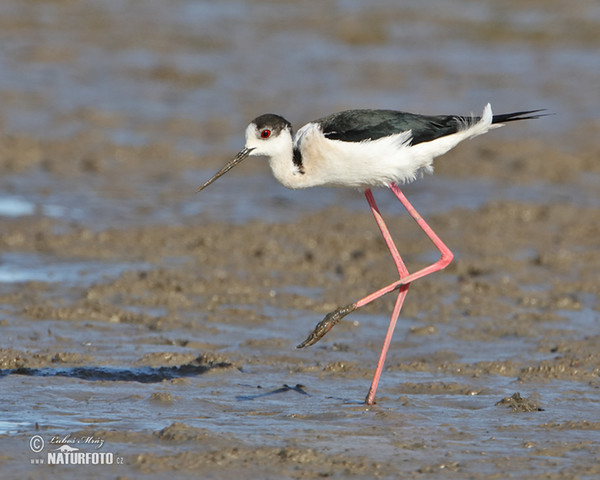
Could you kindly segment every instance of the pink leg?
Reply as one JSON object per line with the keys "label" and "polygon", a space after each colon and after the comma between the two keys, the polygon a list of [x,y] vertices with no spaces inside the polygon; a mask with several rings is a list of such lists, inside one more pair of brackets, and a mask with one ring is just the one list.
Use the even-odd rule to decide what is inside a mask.
{"label": "pink leg", "polygon": [[397,289],[403,285],[407,285],[418,279],[443,269],[453,260],[453,254],[447,246],[446,246],[418,213],[406,198],[400,189],[393,183],[390,188],[409,213],[434,244],[441,254],[440,260],[431,265],[420,270],[412,274],[402,277],[397,281],[358,301],[354,305],[359,308],[388,293]]}
{"label": "pink leg", "polygon": [[[380,355],[372,383],[365,401],[369,405],[373,404],[378,384],[383,368],[385,360],[391,341],[396,324],[405,298],[408,291],[409,284],[401,286],[392,314],[382,349]],[[399,275],[401,279],[409,275],[408,271],[397,250],[397,248],[378,209],[372,194],[371,190],[366,190],[365,195],[370,206],[373,214],[396,265]]]}
{"label": "pink leg", "polygon": [[378,209],[370,190],[366,190],[365,194],[371,208],[372,212],[395,262],[400,278],[399,280],[375,292],[352,304],[340,308],[328,314],[316,327],[306,340],[296,347],[301,348],[312,345],[322,338],[328,331],[346,315],[386,294],[396,290],[400,290],[393,312],[371,387],[366,399],[366,404],[373,404],[376,390],[393,333],[409,284],[415,280],[445,268],[453,260],[453,254],[428,225],[409,202],[397,185],[392,184],[390,188],[409,213],[434,244],[441,254],[440,260],[412,274],[409,274],[401,258]]}
{"label": "pink leg", "polygon": [[380,379],[387,354],[398,318],[405,298],[408,290],[408,284],[401,287],[394,307],[382,349],[378,361],[374,376],[368,393],[365,402],[368,405],[375,403],[375,396],[378,384]]}
{"label": "pink leg", "polygon": [[365,190],[365,195],[377,224],[384,238],[386,244],[393,258],[399,274],[401,278],[406,277],[409,273],[400,255],[385,223],[377,206],[372,193],[370,189]]}

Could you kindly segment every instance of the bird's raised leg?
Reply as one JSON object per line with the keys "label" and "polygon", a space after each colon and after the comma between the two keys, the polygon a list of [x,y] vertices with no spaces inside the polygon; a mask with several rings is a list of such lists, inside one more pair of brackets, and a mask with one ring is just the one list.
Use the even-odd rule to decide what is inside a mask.
{"label": "bird's raised leg", "polygon": [[[449,248],[445,245],[418,213],[406,198],[397,185],[391,183],[390,188],[409,213],[430,239],[442,255],[438,261],[414,273],[403,276],[401,273],[399,280],[373,293],[354,303],[339,308],[331,312],[318,324],[305,341],[296,347],[301,348],[315,344],[336,324],[346,315],[386,294],[399,289],[415,280],[445,268],[453,260],[453,255]],[[390,247],[393,243],[379,212],[371,207],[379,226],[386,228],[382,232],[396,264],[398,267],[397,254]],[[370,204],[369,197],[373,198],[371,193],[368,189],[365,193]]]}
{"label": "bird's raised leg", "polygon": [[414,273],[410,274],[362,299],[355,303],[357,309],[384,295],[399,288],[404,285],[412,283],[413,281],[443,269],[450,264],[453,259],[453,254],[450,250],[441,240],[410,203],[397,185],[391,184],[390,188],[409,213],[425,233],[440,252],[441,256],[438,261]]}
{"label": "bird's raised leg", "polygon": [[[373,195],[370,189],[366,189],[365,195],[375,219],[393,258],[395,264],[401,279],[408,275],[408,271],[396,247],[374,199]],[[304,342],[296,347],[301,348],[312,345],[322,338],[328,331],[344,317],[358,308],[358,303],[354,303],[346,306],[341,307],[330,313],[319,323]],[[390,326],[392,333],[396,322],[393,317]],[[401,291],[402,302],[406,294],[406,291]]]}

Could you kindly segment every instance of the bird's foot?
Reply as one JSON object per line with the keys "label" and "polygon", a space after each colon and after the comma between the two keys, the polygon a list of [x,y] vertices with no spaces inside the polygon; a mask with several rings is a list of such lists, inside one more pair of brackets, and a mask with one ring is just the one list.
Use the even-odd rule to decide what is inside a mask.
{"label": "bird's foot", "polygon": [[345,316],[357,309],[356,303],[339,308],[334,311],[327,314],[323,320],[317,324],[314,330],[310,334],[305,341],[298,345],[297,348],[302,348],[313,345],[319,341],[327,332]]}

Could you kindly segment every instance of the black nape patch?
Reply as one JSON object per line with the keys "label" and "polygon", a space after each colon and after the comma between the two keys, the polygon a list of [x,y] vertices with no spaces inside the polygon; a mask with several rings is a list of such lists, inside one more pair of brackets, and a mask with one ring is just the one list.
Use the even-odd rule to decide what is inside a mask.
{"label": "black nape patch", "polygon": [[291,123],[284,118],[278,115],[272,114],[263,114],[253,120],[252,123],[254,123],[259,131],[265,128],[269,128],[276,134],[280,133],[282,130],[286,129],[291,132],[292,128]]}
{"label": "black nape patch", "polygon": [[298,169],[301,174],[304,174],[305,172],[303,165],[303,161],[301,152],[298,148],[294,148],[293,151],[293,162],[294,164]]}

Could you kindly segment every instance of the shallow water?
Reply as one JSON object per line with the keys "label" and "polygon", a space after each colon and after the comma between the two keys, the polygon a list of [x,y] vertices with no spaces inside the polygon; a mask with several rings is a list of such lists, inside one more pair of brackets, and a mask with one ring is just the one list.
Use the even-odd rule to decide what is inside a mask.
{"label": "shallow water", "polygon": [[[142,2],[10,2],[0,3],[0,132],[0,326],[1,478],[164,476],[222,478],[375,478],[594,478],[598,477],[599,294],[597,278],[600,201],[597,128],[597,88],[600,9],[596,2],[507,2],[501,5],[467,1],[373,2]],[[349,316],[311,349],[294,348],[327,312],[394,280],[393,268],[360,192],[339,189],[285,190],[271,176],[263,162],[250,160],[200,195],[194,190],[241,148],[247,120],[267,111],[282,113],[297,125],[335,110],[362,107],[396,108],[427,113],[478,111],[489,101],[497,112],[544,107],[556,115],[506,128],[470,142],[436,162],[436,174],[406,187],[406,194],[457,255],[446,271],[411,285],[374,405],[363,405],[394,299],[385,299]],[[388,192],[376,192],[376,197],[411,271],[438,256]],[[64,443],[83,452],[113,452],[113,463],[94,466],[41,464]],[[36,434],[45,442],[40,452],[34,450]]]}

